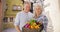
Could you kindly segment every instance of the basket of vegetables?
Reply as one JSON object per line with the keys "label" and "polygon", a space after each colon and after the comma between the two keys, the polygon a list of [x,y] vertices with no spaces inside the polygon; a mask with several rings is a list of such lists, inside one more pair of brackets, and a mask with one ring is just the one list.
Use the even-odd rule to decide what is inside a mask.
{"label": "basket of vegetables", "polygon": [[22,28],[22,32],[41,32],[43,28],[43,25],[39,22],[38,22],[35,20],[31,19],[30,21],[26,23],[26,25]]}

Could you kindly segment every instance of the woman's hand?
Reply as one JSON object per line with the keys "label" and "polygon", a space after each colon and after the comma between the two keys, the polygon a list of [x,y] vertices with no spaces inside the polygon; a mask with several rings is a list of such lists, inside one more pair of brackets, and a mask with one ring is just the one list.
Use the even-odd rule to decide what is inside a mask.
{"label": "woman's hand", "polygon": [[43,22],[41,21],[38,22],[41,24],[43,24]]}

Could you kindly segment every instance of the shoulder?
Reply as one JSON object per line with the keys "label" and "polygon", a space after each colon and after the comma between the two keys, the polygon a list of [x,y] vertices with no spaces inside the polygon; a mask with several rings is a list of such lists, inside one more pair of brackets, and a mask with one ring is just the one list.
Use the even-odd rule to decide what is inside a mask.
{"label": "shoulder", "polygon": [[32,16],[34,16],[34,14],[30,12],[28,14]]}
{"label": "shoulder", "polygon": [[40,18],[45,19],[47,19],[46,15],[42,14],[41,13]]}
{"label": "shoulder", "polygon": [[34,14],[30,12],[29,12],[29,14]]}
{"label": "shoulder", "polygon": [[45,20],[43,21],[48,21],[48,19],[46,15],[42,15],[42,18]]}
{"label": "shoulder", "polygon": [[46,15],[42,14],[41,15],[42,17],[46,17]]}
{"label": "shoulder", "polygon": [[34,14],[30,12],[27,14],[31,17],[34,17]]}
{"label": "shoulder", "polygon": [[16,14],[18,15],[22,14],[22,11],[21,11]]}

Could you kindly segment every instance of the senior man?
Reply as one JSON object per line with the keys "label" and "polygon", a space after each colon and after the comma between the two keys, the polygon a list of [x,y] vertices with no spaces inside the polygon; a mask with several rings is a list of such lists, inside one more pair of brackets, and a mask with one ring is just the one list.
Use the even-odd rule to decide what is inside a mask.
{"label": "senior man", "polygon": [[14,25],[17,31],[17,32],[21,32],[22,30],[22,28],[26,23],[28,21],[32,18],[33,18],[33,15],[30,11],[30,5],[32,5],[28,2],[24,2],[24,10],[18,13],[17,14],[15,20]]}

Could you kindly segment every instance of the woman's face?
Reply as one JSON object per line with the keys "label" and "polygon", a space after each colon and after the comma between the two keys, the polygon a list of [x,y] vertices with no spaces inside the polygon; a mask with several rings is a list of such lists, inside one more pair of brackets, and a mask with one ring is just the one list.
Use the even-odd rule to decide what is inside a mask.
{"label": "woman's face", "polygon": [[35,7],[35,13],[39,15],[42,13],[42,10],[40,6],[36,6],[38,7]]}

